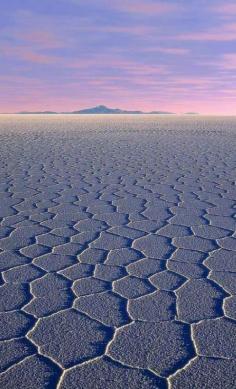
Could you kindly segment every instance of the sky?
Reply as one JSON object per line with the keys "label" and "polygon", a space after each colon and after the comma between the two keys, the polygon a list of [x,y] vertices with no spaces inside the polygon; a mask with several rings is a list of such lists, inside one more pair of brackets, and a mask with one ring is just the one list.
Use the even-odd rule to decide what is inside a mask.
{"label": "sky", "polygon": [[70,111],[102,104],[115,108],[128,109],[139,109],[144,111],[161,110],[179,113],[192,111],[204,114],[220,114],[227,115],[236,114],[236,1],[212,0],[176,0],[164,1],[142,0],[1,0],[0,27],[0,112],[37,111],[49,110]]}

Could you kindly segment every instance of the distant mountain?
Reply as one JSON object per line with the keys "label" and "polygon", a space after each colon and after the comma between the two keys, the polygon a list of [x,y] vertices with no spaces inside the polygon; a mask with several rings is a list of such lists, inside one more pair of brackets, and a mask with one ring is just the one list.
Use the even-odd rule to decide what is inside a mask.
{"label": "distant mountain", "polygon": [[115,108],[109,108],[103,105],[99,105],[99,106],[94,107],[77,111],[70,112],[73,114],[141,114],[144,112],[140,111],[131,111],[123,110]]}
{"label": "distant mountain", "polygon": [[176,113],[164,111],[150,111],[152,112],[148,112],[148,114],[174,114]]}
{"label": "distant mountain", "polygon": [[199,115],[199,113],[195,112],[187,112],[183,114],[187,115]]}
{"label": "distant mountain", "polygon": [[49,111],[38,111],[34,112],[26,111],[22,111],[18,113],[21,114],[57,114],[57,112]]}
{"label": "distant mountain", "polygon": [[[68,112],[61,112],[59,113],[68,114],[175,114],[171,112],[159,111],[146,112],[131,110],[124,110],[116,108],[109,108],[104,105],[101,105],[93,107],[76,111]],[[48,111],[39,111],[35,112],[23,111],[18,113],[20,114],[57,114],[60,112]]]}

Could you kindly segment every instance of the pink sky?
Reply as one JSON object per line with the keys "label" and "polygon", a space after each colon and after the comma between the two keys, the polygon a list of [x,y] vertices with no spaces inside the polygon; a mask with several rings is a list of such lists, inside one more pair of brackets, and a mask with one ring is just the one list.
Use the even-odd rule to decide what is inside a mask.
{"label": "pink sky", "polygon": [[38,2],[13,0],[2,6],[0,18],[1,22],[0,112],[6,112],[55,110],[56,111],[70,111],[101,104],[111,107],[148,111],[155,110],[173,111],[179,113],[191,111],[207,114],[236,114],[236,6],[234,2],[193,0],[188,2],[173,0],[169,2],[149,0],[127,0],[113,3],[107,0],[58,0],[54,5],[48,0]]}

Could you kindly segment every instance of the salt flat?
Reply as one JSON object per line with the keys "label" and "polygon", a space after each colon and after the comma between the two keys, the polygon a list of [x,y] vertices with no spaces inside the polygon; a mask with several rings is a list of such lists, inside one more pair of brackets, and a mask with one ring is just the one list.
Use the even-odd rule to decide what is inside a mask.
{"label": "salt flat", "polygon": [[236,118],[222,117],[127,115],[98,116],[46,115],[1,115],[0,120],[0,266],[1,273],[0,314],[0,388],[118,389],[129,388],[217,389],[236,388],[236,218]]}

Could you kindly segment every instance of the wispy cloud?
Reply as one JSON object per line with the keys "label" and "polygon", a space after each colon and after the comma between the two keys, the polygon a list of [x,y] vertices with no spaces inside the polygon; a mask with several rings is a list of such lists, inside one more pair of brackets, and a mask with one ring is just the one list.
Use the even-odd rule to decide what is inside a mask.
{"label": "wispy cloud", "polygon": [[148,52],[156,52],[173,55],[185,55],[189,53],[190,51],[190,50],[186,48],[176,47],[161,47],[156,46],[152,47],[144,48],[143,51]]}
{"label": "wispy cloud", "polygon": [[185,41],[216,41],[214,42],[235,41],[236,39],[236,24],[232,23],[228,24],[226,24],[218,27],[218,28],[211,29],[207,31],[198,31],[191,33],[180,34],[172,37],[172,39],[180,40]]}
{"label": "wispy cloud", "polygon": [[45,64],[53,64],[57,62],[58,60],[59,59],[51,54],[45,54],[34,51],[28,47],[20,46],[4,45],[2,48],[2,54],[7,57],[9,57],[15,60],[19,60],[28,62],[32,63]]}
{"label": "wispy cloud", "polygon": [[[153,0],[124,0],[120,1],[100,0],[99,3],[101,8],[107,8],[112,9],[119,12],[123,12],[129,14],[140,14],[144,16],[152,16],[165,14],[173,12],[177,10],[184,9],[179,3],[163,1]],[[94,5],[94,0],[69,0],[69,2],[76,5],[81,6],[86,3],[90,5]]]}
{"label": "wispy cloud", "polygon": [[54,34],[52,32],[46,31],[34,30],[30,29],[29,31],[22,31],[22,28],[21,30],[14,33],[12,35],[16,40],[22,41],[26,44],[33,46],[35,47],[33,48],[46,49],[55,49],[63,47],[65,47],[65,43]]}
{"label": "wispy cloud", "polygon": [[158,1],[154,1],[128,0],[118,2],[114,2],[113,7],[124,12],[136,14],[140,14],[144,15],[153,16],[156,14],[161,14],[170,13],[176,11],[180,6],[176,4],[172,3],[162,2]]}
{"label": "wispy cloud", "polygon": [[216,5],[211,7],[211,10],[217,12],[222,15],[227,15],[231,16],[236,14],[236,3],[224,2],[224,3]]}
{"label": "wispy cloud", "polygon": [[[145,25],[141,26],[139,25],[131,24],[129,25],[107,25],[99,26],[96,28],[96,32],[100,32],[108,34],[127,34],[136,36],[141,37],[153,36],[154,33],[155,35],[156,29],[154,26],[149,26]],[[84,30],[89,30],[90,32],[94,29],[90,27],[84,27]]]}
{"label": "wispy cloud", "polygon": [[223,56],[223,60],[221,64],[222,64],[224,69],[231,70],[236,70],[236,53],[228,53],[230,54],[226,54]]}
{"label": "wispy cloud", "polygon": [[[236,71],[236,53],[228,53],[223,55],[218,58],[218,61],[209,61],[205,62],[205,64],[210,66],[213,68],[217,68],[221,70],[222,71],[227,72]],[[231,76],[232,78],[232,75]]]}

